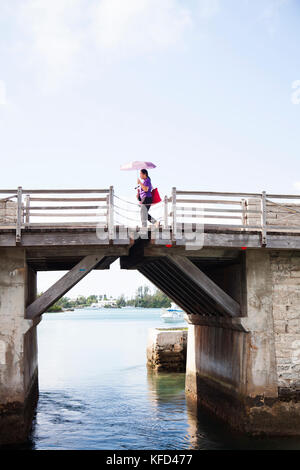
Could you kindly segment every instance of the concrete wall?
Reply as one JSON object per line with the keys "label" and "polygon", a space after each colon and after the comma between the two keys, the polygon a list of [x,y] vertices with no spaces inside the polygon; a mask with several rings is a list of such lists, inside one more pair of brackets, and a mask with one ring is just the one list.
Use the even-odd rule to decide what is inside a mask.
{"label": "concrete wall", "polygon": [[[288,203],[283,205],[274,204],[273,202],[267,201],[266,208],[267,206],[267,224],[270,226],[278,226],[285,227],[290,226],[300,227],[300,205]],[[246,223],[249,225],[261,226],[261,214],[246,213]],[[261,210],[261,201],[258,199],[249,199],[246,203],[246,210]]]}
{"label": "concrete wall", "polygon": [[275,339],[276,359],[277,364],[278,384],[281,392],[284,393],[300,390],[300,253],[296,252],[273,252],[271,255],[271,265],[273,288],[273,308]]}
{"label": "concrete wall", "polygon": [[158,371],[166,370],[171,371],[185,371],[186,367],[187,334],[187,330],[162,330],[154,328],[149,330],[147,349],[147,364],[149,367]]}
{"label": "concrete wall", "polygon": [[224,385],[231,390],[244,393],[246,389],[246,376],[245,372],[247,365],[247,347],[248,335],[244,332],[227,328],[197,325],[190,325],[188,341],[197,345],[197,349],[195,357],[193,348],[189,348],[188,357],[193,364],[193,369],[204,379],[212,380],[218,384]]}
{"label": "concrete wall", "polygon": [[37,349],[36,326],[31,320],[24,319],[25,309],[26,304],[32,299],[36,290],[36,278],[35,273],[29,271],[26,264],[25,252],[23,248],[0,248],[0,255],[0,443],[16,442],[25,440],[31,425],[31,420],[38,394],[37,359]]}
{"label": "concrete wall", "polygon": [[0,200],[0,225],[8,225],[16,223],[17,217],[17,205],[15,202],[11,201],[6,201]]}
{"label": "concrete wall", "polygon": [[246,250],[246,275],[247,317],[232,319],[202,318],[198,316],[190,316],[188,343],[186,388],[190,399],[196,401],[199,406],[205,406],[236,428],[245,432],[288,435],[293,434],[300,434],[300,402],[297,392],[299,388],[300,352],[299,302],[300,298],[300,258],[291,253],[276,253],[265,250]]}

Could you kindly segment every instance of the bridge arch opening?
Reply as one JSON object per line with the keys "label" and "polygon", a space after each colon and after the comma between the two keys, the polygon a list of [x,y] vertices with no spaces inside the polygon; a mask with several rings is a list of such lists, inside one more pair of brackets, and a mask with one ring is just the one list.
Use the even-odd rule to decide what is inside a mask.
{"label": "bridge arch opening", "polygon": [[[0,248],[0,288],[1,292],[0,315],[1,326],[0,343],[1,405],[7,420],[3,434],[10,428],[13,436],[26,435],[37,395],[37,369],[36,328],[44,311],[94,269],[105,270],[118,258],[123,270],[137,270],[178,304],[188,314],[189,330],[186,387],[188,394],[197,405],[205,406],[235,427],[250,433],[271,433],[297,434],[299,429],[286,420],[286,410],[296,419],[300,410],[297,399],[298,334],[294,324],[286,322],[287,314],[299,300],[294,288],[300,269],[298,251],[290,248],[283,249],[255,247],[243,250],[246,235],[250,241],[252,235],[235,234],[235,239],[231,233],[221,235],[219,242],[222,246],[211,245],[213,238],[207,237],[204,248],[188,251],[180,242],[168,247],[150,238],[127,244],[110,243],[100,246],[72,242],[72,236],[57,246],[50,243],[43,245],[35,238],[31,246],[9,246]],[[70,270],[40,296],[36,298],[36,271],[62,269]],[[290,368],[287,375],[283,366],[287,360]],[[65,237],[57,232],[56,236]]]}

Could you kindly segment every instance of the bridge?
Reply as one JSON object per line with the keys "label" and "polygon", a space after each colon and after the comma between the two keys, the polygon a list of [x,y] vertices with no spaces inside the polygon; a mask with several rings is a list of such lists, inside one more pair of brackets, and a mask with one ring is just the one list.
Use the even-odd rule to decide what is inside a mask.
{"label": "bridge", "polygon": [[[0,443],[24,441],[28,434],[38,395],[38,366],[36,328],[44,312],[92,270],[106,270],[119,258],[121,269],[136,269],[184,309],[189,324],[186,385],[188,401],[196,408],[205,406],[236,429],[254,434],[294,435],[300,433],[300,229],[300,196],[262,193],[231,193],[173,190],[150,211],[160,223],[159,227],[141,227],[139,204],[116,195],[113,187],[105,189],[41,189],[29,190],[20,188],[0,192]],[[36,285],[37,271],[68,271],[58,281],[38,298]]]}

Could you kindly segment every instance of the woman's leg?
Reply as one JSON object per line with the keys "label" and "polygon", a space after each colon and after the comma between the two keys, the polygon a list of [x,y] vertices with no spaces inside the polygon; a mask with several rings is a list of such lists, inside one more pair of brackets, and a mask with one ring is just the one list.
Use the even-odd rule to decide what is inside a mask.
{"label": "woman's leg", "polygon": [[149,211],[151,207],[152,201],[152,197],[148,197],[150,198],[146,198],[147,209],[148,215],[148,221],[153,224],[157,221],[149,214]]}
{"label": "woman's leg", "polygon": [[142,226],[144,227],[147,226],[147,218],[148,220],[148,221],[154,224],[157,221],[149,214],[150,206],[151,208],[152,199],[151,197],[147,197],[142,200],[141,213]]}
{"label": "woman's leg", "polygon": [[[156,219],[154,219],[148,212],[148,221],[153,224],[156,223]],[[150,209],[149,207],[148,211],[149,213],[149,209]]]}
{"label": "woman's leg", "polygon": [[146,227],[147,225],[147,220],[148,210],[149,210],[146,204],[146,198],[145,198],[141,200],[141,217],[142,227]]}

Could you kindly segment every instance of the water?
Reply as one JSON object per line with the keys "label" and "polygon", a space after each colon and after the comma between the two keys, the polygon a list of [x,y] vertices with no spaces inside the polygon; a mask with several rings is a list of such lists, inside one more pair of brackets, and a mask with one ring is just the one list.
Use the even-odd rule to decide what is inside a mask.
{"label": "water", "polygon": [[42,449],[219,449],[300,449],[300,439],[252,439],[239,436],[229,431],[227,427],[204,412],[197,418],[187,406],[184,393],[185,375],[181,373],[157,373],[146,371],[146,341],[149,327],[167,327],[160,319],[160,309],[102,309],[46,314],[38,327],[40,396],[32,433],[29,442],[21,448]]}

